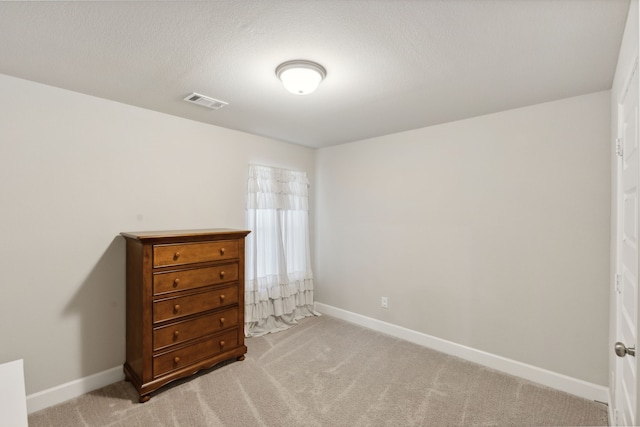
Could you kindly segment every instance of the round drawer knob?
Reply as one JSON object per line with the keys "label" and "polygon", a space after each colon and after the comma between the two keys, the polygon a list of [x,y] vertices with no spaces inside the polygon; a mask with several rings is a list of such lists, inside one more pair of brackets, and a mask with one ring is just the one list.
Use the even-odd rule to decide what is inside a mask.
{"label": "round drawer knob", "polygon": [[224,302],[225,298],[225,295],[223,294],[221,295],[220,296],[220,301],[223,302]]}
{"label": "round drawer knob", "polygon": [[219,274],[221,278],[224,278],[225,274],[226,274],[225,271],[221,271]]}
{"label": "round drawer knob", "polygon": [[220,250],[220,254],[223,255],[225,254],[225,248],[221,248]]}
{"label": "round drawer knob", "polygon": [[179,332],[177,329],[173,334],[175,338],[178,338],[179,334]]}
{"label": "round drawer knob", "polygon": [[225,341],[220,341],[220,345],[222,348],[225,344]]}
{"label": "round drawer knob", "polygon": [[176,357],[174,358],[174,362],[175,364],[179,363],[180,359],[180,357]]}
{"label": "round drawer knob", "polygon": [[176,278],[173,283],[173,286],[176,287],[179,285],[180,279],[178,278]]}
{"label": "round drawer knob", "polygon": [[175,252],[174,257],[175,261],[176,260],[180,257],[180,252]]}
{"label": "round drawer knob", "polygon": [[225,321],[225,318],[223,317],[221,318],[220,319],[220,324],[223,325]]}
{"label": "round drawer knob", "polygon": [[174,306],[174,312],[178,312],[180,308],[180,306],[181,305],[177,304],[175,305]]}

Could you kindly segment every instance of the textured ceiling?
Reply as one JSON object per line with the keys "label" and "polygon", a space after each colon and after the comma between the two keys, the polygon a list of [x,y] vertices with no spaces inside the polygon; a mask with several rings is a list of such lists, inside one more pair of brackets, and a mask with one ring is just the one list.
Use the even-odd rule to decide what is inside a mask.
{"label": "textured ceiling", "polygon": [[[323,147],[403,131],[611,88],[629,0],[219,0],[195,2],[185,1],[0,2],[0,69],[1,73],[207,123],[313,147]],[[314,95],[294,96],[284,89],[273,72],[279,63],[292,59],[314,60],[327,68],[327,77]],[[230,103],[224,109],[214,111],[182,101],[193,91]]]}

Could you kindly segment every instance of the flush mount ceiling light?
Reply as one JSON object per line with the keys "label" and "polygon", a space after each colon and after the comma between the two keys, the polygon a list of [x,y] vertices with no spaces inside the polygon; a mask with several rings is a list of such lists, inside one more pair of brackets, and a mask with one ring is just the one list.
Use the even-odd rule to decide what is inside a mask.
{"label": "flush mount ceiling light", "polygon": [[297,95],[305,95],[315,91],[320,83],[326,77],[326,71],[324,67],[314,62],[303,60],[294,60],[282,63],[275,70],[277,77],[282,81],[285,88],[290,92]]}

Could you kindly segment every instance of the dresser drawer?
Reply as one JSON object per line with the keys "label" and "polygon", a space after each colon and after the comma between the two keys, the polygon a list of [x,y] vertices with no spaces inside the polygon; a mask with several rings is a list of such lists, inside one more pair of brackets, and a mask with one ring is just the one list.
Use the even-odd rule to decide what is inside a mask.
{"label": "dresser drawer", "polygon": [[201,317],[191,320],[179,322],[166,326],[155,329],[153,335],[153,346],[155,350],[197,338],[217,332],[223,329],[236,326],[238,322],[238,307],[234,307],[223,311]]}
{"label": "dresser drawer", "polygon": [[153,319],[154,323],[160,322],[189,315],[233,304],[238,302],[238,287],[236,285],[182,297],[178,297],[155,301],[153,304]]}
{"label": "dresser drawer", "polygon": [[232,330],[182,348],[159,355],[154,356],[153,361],[153,376],[157,377],[167,373],[190,365],[204,359],[218,355],[228,350],[232,350],[238,346],[238,336],[239,332],[236,328]]}
{"label": "dresser drawer", "polygon": [[238,258],[239,252],[238,241],[225,240],[223,241],[214,241],[180,244],[158,245],[153,246],[154,267],[158,267],[196,263]]}
{"label": "dresser drawer", "polygon": [[154,295],[158,295],[170,292],[194,288],[237,280],[239,271],[237,262],[213,267],[157,273],[154,274],[153,281]]}

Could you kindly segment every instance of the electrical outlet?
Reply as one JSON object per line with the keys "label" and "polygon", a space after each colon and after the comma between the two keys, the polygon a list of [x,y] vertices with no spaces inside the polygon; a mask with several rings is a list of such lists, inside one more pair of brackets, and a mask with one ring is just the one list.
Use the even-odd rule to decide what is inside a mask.
{"label": "electrical outlet", "polygon": [[388,309],[388,301],[387,297],[383,296],[381,298],[381,307],[386,309],[387,307]]}

